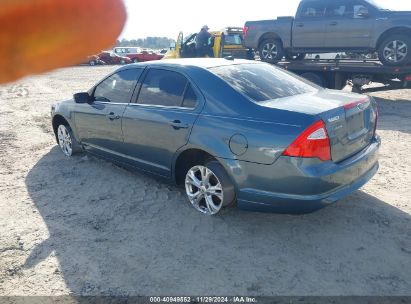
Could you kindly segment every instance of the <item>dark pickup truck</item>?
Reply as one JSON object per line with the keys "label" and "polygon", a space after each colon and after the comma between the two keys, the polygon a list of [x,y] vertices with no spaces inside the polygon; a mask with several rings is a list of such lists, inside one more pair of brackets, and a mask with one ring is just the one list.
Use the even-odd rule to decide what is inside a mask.
{"label": "dark pickup truck", "polygon": [[371,0],[301,0],[295,17],[280,17],[275,20],[252,21],[246,22],[243,30],[245,47],[258,50],[262,60],[271,63],[275,63],[281,60],[285,55],[287,59],[303,59],[306,53],[351,52],[368,53],[377,51],[380,60],[384,65],[395,66],[403,66],[411,63],[411,12],[390,11],[380,7]]}

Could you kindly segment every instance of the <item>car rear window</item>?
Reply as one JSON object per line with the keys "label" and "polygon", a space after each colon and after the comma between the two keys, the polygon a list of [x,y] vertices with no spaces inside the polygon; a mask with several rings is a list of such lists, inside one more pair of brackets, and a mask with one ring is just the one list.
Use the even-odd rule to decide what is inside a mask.
{"label": "car rear window", "polygon": [[288,72],[272,66],[268,64],[239,64],[237,65],[229,65],[210,68],[210,71],[217,75],[231,85],[235,89],[254,101],[259,102],[314,92],[318,91],[319,87],[312,83],[306,80]]}

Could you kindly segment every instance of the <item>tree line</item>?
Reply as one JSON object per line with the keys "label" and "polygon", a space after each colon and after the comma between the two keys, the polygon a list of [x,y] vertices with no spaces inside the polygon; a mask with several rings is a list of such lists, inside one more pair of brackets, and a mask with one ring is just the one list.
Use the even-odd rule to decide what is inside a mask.
{"label": "tree line", "polygon": [[133,39],[129,40],[124,38],[120,40],[117,40],[116,47],[127,46],[136,46],[144,48],[158,49],[162,49],[170,47],[171,44],[176,42],[174,41],[176,40],[165,37],[145,37],[147,38]]}

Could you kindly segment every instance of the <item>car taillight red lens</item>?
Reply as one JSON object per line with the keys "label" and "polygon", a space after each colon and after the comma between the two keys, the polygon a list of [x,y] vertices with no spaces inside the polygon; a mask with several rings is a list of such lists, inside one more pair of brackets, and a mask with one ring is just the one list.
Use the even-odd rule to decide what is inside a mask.
{"label": "car taillight red lens", "polygon": [[331,160],[331,150],[330,143],[327,131],[324,122],[320,120],[311,125],[283,152],[284,157],[285,156],[307,158],[318,158],[323,161]]}
{"label": "car taillight red lens", "polygon": [[379,111],[377,106],[376,109],[376,118],[375,122],[374,135],[376,134],[378,125],[379,115]]}
{"label": "car taillight red lens", "polygon": [[245,26],[243,28],[243,35],[246,36],[248,31],[249,27]]}

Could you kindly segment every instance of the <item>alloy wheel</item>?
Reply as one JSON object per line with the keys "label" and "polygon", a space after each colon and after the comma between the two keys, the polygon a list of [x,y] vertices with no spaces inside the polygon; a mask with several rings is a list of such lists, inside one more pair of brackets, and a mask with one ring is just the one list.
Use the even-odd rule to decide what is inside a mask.
{"label": "alloy wheel", "polygon": [[385,46],[383,53],[385,59],[389,62],[398,63],[404,60],[407,56],[408,52],[408,48],[407,44],[402,41],[399,40],[395,40],[390,42]]}
{"label": "alloy wheel", "polygon": [[187,172],[185,180],[185,189],[190,202],[198,211],[208,215],[213,215],[218,213],[221,209],[223,205],[223,191],[221,182],[212,170],[204,166],[195,166]]}
{"label": "alloy wheel", "polygon": [[265,59],[273,59],[277,58],[278,54],[278,49],[276,44],[272,43],[266,43],[263,48],[262,51],[262,57]]}
{"label": "alloy wheel", "polygon": [[71,156],[72,154],[72,139],[70,133],[65,125],[60,125],[58,128],[58,137],[59,145],[61,149],[66,156]]}

